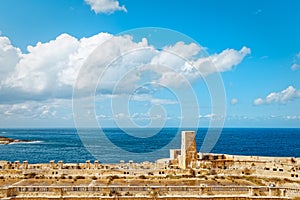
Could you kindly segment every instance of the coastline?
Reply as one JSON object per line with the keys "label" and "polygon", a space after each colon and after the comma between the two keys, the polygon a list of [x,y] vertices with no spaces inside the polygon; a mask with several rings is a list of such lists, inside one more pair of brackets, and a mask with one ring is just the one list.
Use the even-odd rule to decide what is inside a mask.
{"label": "coastline", "polygon": [[6,145],[8,144],[21,143],[25,143],[36,142],[31,140],[26,140],[14,139],[1,136],[0,137],[0,145],[2,144]]}
{"label": "coastline", "polygon": [[195,137],[195,131],[182,131],[181,149],[170,149],[169,158],[162,158],[152,162],[147,161],[136,163],[132,160],[128,162],[121,160],[116,164],[105,164],[96,160],[92,161],[88,160],[84,163],[65,163],[61,160],[56,163],[53,159],[48,163],[31,164],[27,161],[19,162],[0,161],[0,198],[11,199],[43,199],[47,198],[58,199],[89,199],[93,198],[104,199],[110,198],[127,199],[187,199],[191,200],[196,199],[294,199],[300,198],[300,158],[287,157],[246,156],[206,153],[198,152]]}

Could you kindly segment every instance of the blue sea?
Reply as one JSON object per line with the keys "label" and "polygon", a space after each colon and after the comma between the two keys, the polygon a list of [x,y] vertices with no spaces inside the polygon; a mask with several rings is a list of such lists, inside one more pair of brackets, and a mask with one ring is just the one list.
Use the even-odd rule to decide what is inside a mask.
{"label": "blue sea", "polygon": [[[107,138],[113,145],[103,142],[98,129],[82,129],[80,133],[94,142],[87,148],[83,143],[81,138],[78,134],[76,129],[0,129],[0,136],[17,139],[31,140],[35,142],[25,143],[17,143],[6,145],[0,145],[0,160],[15,161],[17,160],[22,161],[27,160],[31,163],[49,162],[51,160],[78,163],[88,160],[98,160],[103,163],[117,163],[121,160],[134,160],[135,162],[150,161],[154,161],[160,158],[169,157],[169,148],[180,148],[180,139],[173,142],[169,146],[165,146],[176,136],[180,136],[180,130],[176,128],[165,128],[160,130],[158,134],[148,138],[138,138],[129,136],[119,129],[112,128],[103,130]],[[223,129],[218,141],[211,151],[213,153],[218,153],[242,155],[300,157],[300,129],[254,128],[226,128]],[[207,131],[207,129],[197,129],[196,141],[198,150],[200,149]],[[97,150],[96,155],[92,148]],[[116,149],[121,149],[121,151],[116,151]],[[144,130],[150,132],[152,130]]]}

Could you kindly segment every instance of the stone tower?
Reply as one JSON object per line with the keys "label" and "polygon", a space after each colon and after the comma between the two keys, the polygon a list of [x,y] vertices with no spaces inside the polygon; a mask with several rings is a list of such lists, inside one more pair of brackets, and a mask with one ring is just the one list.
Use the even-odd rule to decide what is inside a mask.
{"label": "stone tower", "polygon": [[189,168],[193,162],[197,161],[197,153],[195,137],[195,131],[182,131],[181,151],[181,155],[179,157],[179,167],[185,169]]}

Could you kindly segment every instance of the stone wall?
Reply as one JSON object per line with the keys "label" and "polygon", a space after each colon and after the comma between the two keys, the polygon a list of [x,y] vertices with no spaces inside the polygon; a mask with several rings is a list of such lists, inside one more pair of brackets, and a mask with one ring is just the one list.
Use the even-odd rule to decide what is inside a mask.
{"label": "stone wall", "polygon": [[137,197],[166,197],[175,197],[179,196],[183,198],[191,197],[202,197],[209,196],[213,197],[224,196],[230,197],[237,196],[260,197],[289,198],[300,197],[300,189],[272,187],[267,187],[263,186],[259,187],[241,186],[169,186],[149,186],[145,187],[141,186],[98,186],[92,187],[84,186],[69,186],[55,187],[51,186],[47,187],[43,186],[10,186],[12,187],[0,189],[0,198],[12,197],[25,198],[43,197],[44,198],[51,196],[56,198],[63,197],[64,199],[73,196],[85,198],[88,197],[95,197],[95,196],[103,198],[109,197],[121,197],[134,199]]}
{"label": "stone wall", "polygon": [[[101,197],[101,200],[110,200],[114,199],[123,200],[146,200],[150,199],[161,200],[193,200],[197,199],[206,200],[210,200],[213,198],[209,197],[122,197],[114,198],[110,197],[104,198]],[[212,199],[219,200],[261,200],[259,199],[266,200],[275,200],[273,199],[279,200],[283,199],[285,200],[288,198],[281,198],[261,197],[241,197],[238,196],[234,197],[215,197]],[[53,200],[60,199],[62,198],[56,197],[14,197],[16,198],[11,198],[8,200]],[[99,197],[65,197],[62,199],[67,200],[99,200]]]}
{"label": "stone wall", "polygon": [[196,146],[195,135],[196,134],[195,131],[182,131],[181,151],[180,149],[181,154],[178,158],[179,167],[183,169],[185,169],[189,168],[190,164],[196,162],[198,158]]}

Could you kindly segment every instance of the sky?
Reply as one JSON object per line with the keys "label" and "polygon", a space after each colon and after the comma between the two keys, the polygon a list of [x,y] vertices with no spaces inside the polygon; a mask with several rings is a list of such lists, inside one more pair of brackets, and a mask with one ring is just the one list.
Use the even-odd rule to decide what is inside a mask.
{"label": "sky", "polygon": [[[93,126],[98,125],[102,127],[133,126],[145,127],[150,126],[197,126],[204,127],[213,126],[236,127],[300,127],[300,2],[296,0],[275,1],[259,0],[218,0],[204,1],[200,0],[170,1],[155,0],[149,1],[125,0],[75,0],[61,1],[45,0],[41,1],[27,0],[0,0],[0,128],[41,127],[58,127]],[[95,118],[98,124],[90,123]]]}

